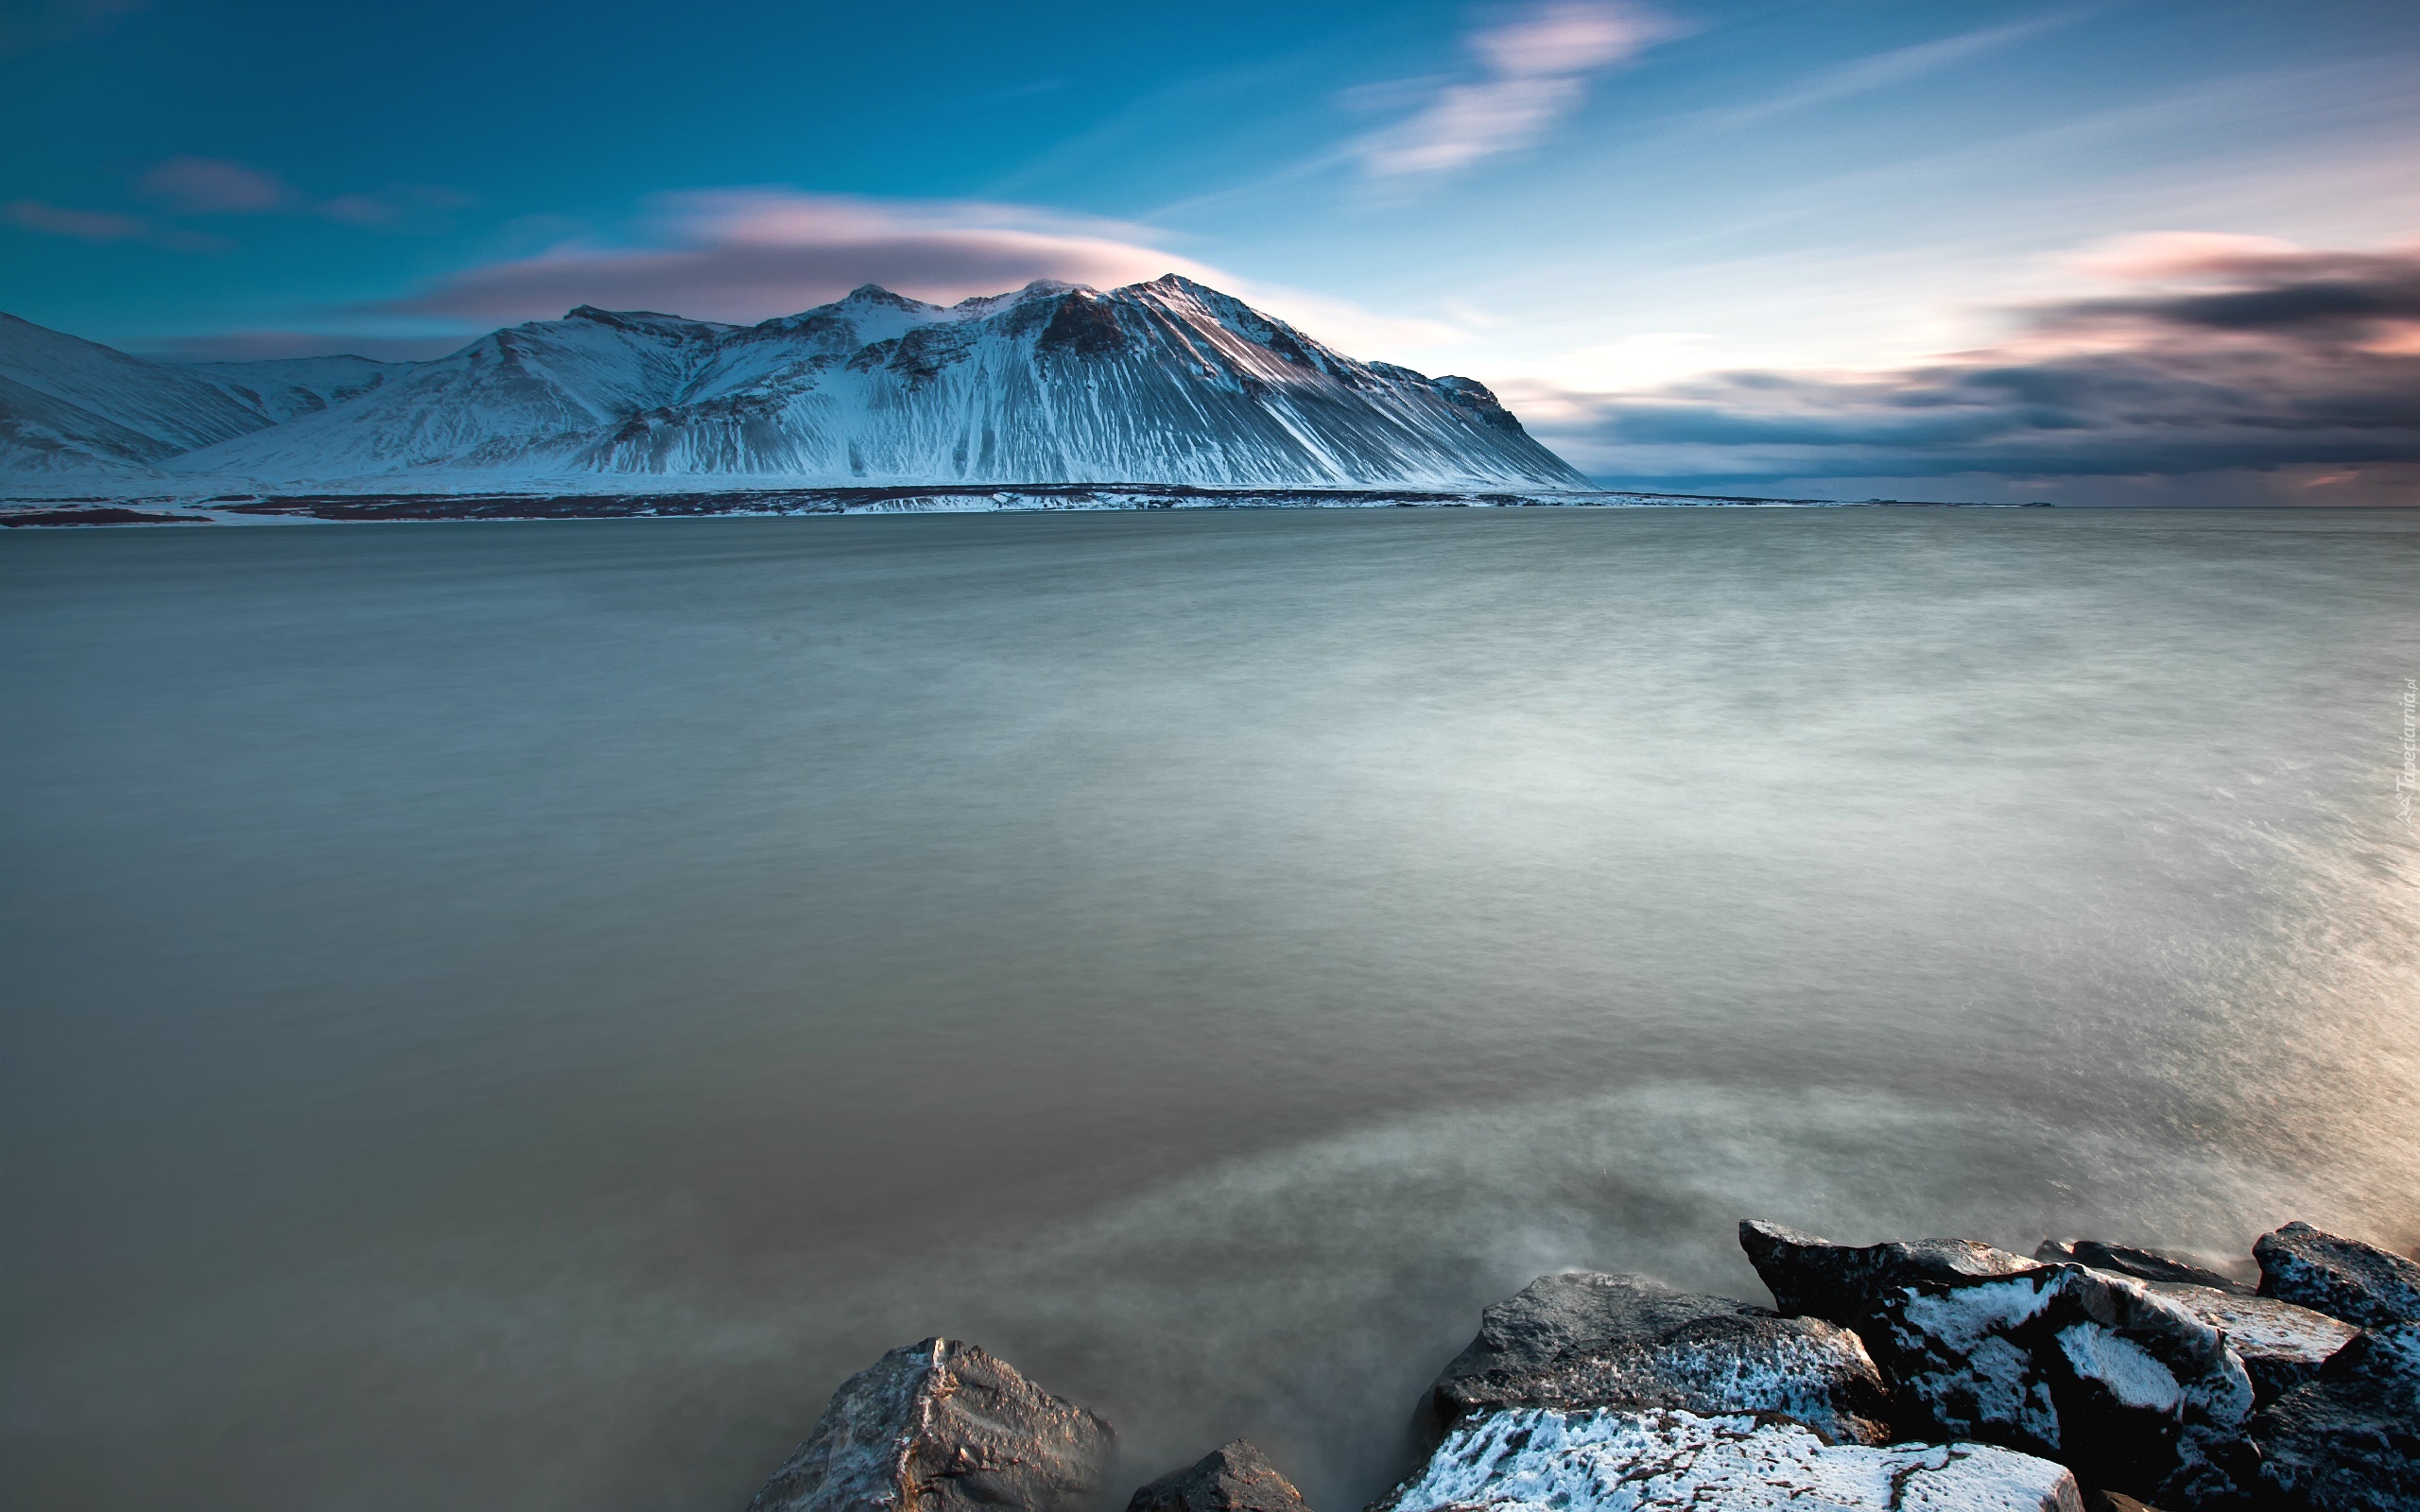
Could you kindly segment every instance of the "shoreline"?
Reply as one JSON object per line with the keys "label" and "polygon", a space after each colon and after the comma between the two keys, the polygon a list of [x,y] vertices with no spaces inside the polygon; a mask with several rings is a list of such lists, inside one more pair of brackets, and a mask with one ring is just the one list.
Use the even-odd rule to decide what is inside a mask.
{"label": "shoreline", "polygon": [[1898,500],[1847,501],[1737,495],[1701,495],[1623,490],[1466,490],[1412,489],[1219,488],[1143,484],[954,484],[579,492],[501,490],[476,492],[340,491],[11,495],[0,492],[0,527],[138,526],[213,524],[338,524],[510,520],[748,517],[769,518],[824,515],[1090,512],[1190,509],[1613,507],[1825,508],[2048,508],[2051,505]]}

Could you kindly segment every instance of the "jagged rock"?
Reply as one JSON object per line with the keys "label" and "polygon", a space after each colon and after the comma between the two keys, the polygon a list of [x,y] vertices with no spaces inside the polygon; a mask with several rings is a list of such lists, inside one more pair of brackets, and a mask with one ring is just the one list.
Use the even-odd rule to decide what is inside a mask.
{"label": "jagged rock", "polygon": [[1753,1221],[1741,1226],[1742,1247],[1783,1304],[1857,1330],[1893,1388],[1902,1429],[1920,1436],[1979,1439],[2060,1459],[2093,1484],[2134,1495],[2191,1502],[2230,1494],[2253,1470],[2241,1432],[2255,1406],[2251,1379],[2219,1330],[2138,1281],[2070,1264],[2045,1265],[1969,1241],[1933,1240],[1853,1247]]}
{"label": "jagged rock", "polygon": [[2077,1483],[2067,1469],[2039,1458],[1976,1443],[1893,1446],[1831,1445],[1803,1424],[1748,1414],[1704,1416],[1678,1410],[1631,1412],[1522,1409],[1473,1418],[1449,1435],[1421,1472],[1374,1512],[1793,1512],[1841,1508],[1844,1512],[2083,1512]]}
{"label": "jagged rock", "polygon": [[1845,1246],[1773,1224],[1749,1220],[1739,1226],[1740,1244],[1784,1313],[1841,1319],[1825,1310],[1854,1297],[1859,1307],[1886,1291],[1920,1280],[1954,1281],[2016,1274],[2038,1268],[2037,1263],[1978,1242],[1959,1239],[1892,1241],[1869,1246]]}
{"label": "jagged rock", "polygon": [[2228,1345],[2242,1362],[2254,1386],[2256,1406],[2264,1406],[2280,1396],[2316,1378],[2324,1363],[2355,1337],[2360,1331],[2335,1317],[2276,1299],[2219,1291],[2202,1286],[2154,1282],[2147,1283],[2154,1294],[2170,1300],[2226,1335]]}
{"label": "jagged rock", "polygon": [[2089,1240],[2064,1241],[2045,1240],[2031,1257],[2040,1263],[2070,1263],[2151,1282],[2190,1284],[2235,1295],[2251,1296],[2256,1290],[2249,1284],[2177,1259],[2158,1251]]}
{"label": "jagged rock", "polygon": [[2420,1325],[2405,1323],[2362,1332],[2324,1366],[2319,1379],[2286,1395],[2253,1420],[2251,1435],[2261,1450],[2260,1480],[2281,1504],[2306,1512],[2407,1512],[2420,1505]]}
{"label": "jagged rock", "polygon": [[2258,1294],[2296,1304],[2364,1328],[2420,1321],[2420,1264],[2386,1250],[2294,1222],[2258,1239],[2253,1252],[2263,1273]]}
{"label": "jagged rock", "polygon": [[1485,1309],[1478,1336],[1441,1372],[1426,1400],[1419,1426],[1430,1439],[1470,1414],[1513,1406],[1682,1408],[1700,1413],[1769,1412],[1806,1422],[1834,1442],[1888,1442],[1887,1403],[1883,1382],[1857,1334],[1818,1318],[1782,1318],[1767,1309],[1728,1298],[1685,1293],[1638,1276],[1573,1272],[1541,1278],[1514,1297]]}
{"label": "jagged rock", "polygon": [[750,1512],[1051,1512],[1086,1504],[1102,1482],[1115,1452],[1115,1433],[1099,1417],[1041,1390],[1003,1361],[972,1345],[941,1337],[890,1351],[842,1384],[808,1436],[778,1469],[750,1504]]}
{"label": "jagged rock", "polygon": [[1309,1512],[1297,1488],[1250,1442],[1239,1438],[1221,1447],[1190,1467],[1166,1474],[1138,1489],[1129,1503],[1128,1512]]}

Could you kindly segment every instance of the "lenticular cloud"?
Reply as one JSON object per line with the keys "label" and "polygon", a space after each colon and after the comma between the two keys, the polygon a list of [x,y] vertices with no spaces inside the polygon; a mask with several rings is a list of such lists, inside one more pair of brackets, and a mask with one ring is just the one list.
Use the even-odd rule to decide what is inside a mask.
{"label": "lenticular cloud", "polygon": [[876,283],[938,303],[1047,279],[1107,288],[1171,272],[1215,277],[1210,268],[1149,246],[1138,227],[1046,215],[1019,207],[977,202],[896,204],[782,191],[703,191],[665,197],[657,204],[655,245],[630,249],[577,245],[462,273],[412,297],[375,307],[374,313],[490,320],[551,318],[579,303],[668,312],[699,318],[749,323],[827,303],[864,283]]}

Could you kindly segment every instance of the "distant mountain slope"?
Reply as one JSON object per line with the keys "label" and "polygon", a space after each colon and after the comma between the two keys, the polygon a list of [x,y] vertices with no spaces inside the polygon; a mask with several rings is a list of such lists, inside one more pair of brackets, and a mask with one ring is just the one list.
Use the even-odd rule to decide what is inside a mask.
{"label": "distant mountain slope", "polygon": [[382,362],[353,355],[320,356],[179,365],[271,421],[282,423],[353,400],[411,371],[422,364],[407,362]]}
{"label": "distant mountain slope", "polygon": [[142,472],[172,456],[271,424],[270,420],[186,369],[141,359],[0,313],[0,472]]}
{"label": "distant mountain slope", "polygon": [[[1482,385],[1347,357],[1221,292],[1172,276],[1107,292],[1050,282],[943,309],[869,285],[830,305],[748,328],[580,306],[562,318],[500,330],[439,361],[349,372],[362,387],[339,395],[336,369],[277,376],[267,364],[217,365],[210,378],[282,419],[175,456],[173,472],[285,485],[367,481],[408,487],[604,486],[621,476],[783,480],[798,484],[1109,482],[1301,487],[1587,488],[1587,480],[1532,439]],[[326,404],[268,397],[263,383],[283,376]]]}

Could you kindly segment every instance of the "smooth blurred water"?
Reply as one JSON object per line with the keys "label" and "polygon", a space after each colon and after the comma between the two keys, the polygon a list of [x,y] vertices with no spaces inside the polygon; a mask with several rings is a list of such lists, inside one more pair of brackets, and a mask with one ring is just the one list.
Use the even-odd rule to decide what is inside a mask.
{"label": "smooth blurred water", "polygon": [[6,713],[0,1495],[22,1508],[737,1509],[850,1370],[929,1332],[971,1336],[1120,1426],[1127,1487],[1240,1433],[1265,1444],[1324,1512],[1349,1512],[1392,1473],[1412,1398],[1494,1298],[1557,1266],[1624,1268],[1763,1299],[1730,1230],[1753,1213],[1853,1239],[1953,1230],[2019,1246],[2079,1232],[2240,1259],[2255,1233],[2298,1216],[2406,1248],[2420,1241],[2420,846],[2394,814],[2403,680],[2420,674],[2420,514],[1525,511],[845,519],[12,533],[0,545]]}

